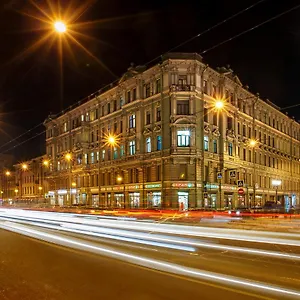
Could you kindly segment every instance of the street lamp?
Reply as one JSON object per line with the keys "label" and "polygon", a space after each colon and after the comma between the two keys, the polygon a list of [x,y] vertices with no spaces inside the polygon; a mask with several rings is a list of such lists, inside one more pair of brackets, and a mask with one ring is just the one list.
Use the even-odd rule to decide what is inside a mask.
{"label": "street lamp", "polygon": [[54,28],[56,32],[61,33],[65,33],[67,29],[67,27],[65,23],[61,21],[56,21],[54,24]]}
{"label": "street lamp", "polygon": [[70,153],[66,153],[64,157],[65,159],[69,164],[69,203],[71,207],[72,201],[72,172],[72,162],[71,164],[72,158],[72,154]]}
{"label": "street lamp", "polygon": [[[215,112],[217,112],[218,121],[219,131],[219,162],[218,173],[221,173],[223,168],[223,153],[224,149],[223,144],[223,130],[222,121],[220,117],[220,113],[225,109],[225,101],[221,99],[216,99],[214,104],[214,108]],[[218,178],[219,182],[219,207],[221,210],[222,204],[222,176],[221,174],[221,178]]]}
{"label": "street lamp", "polygon": [[123,182],[123,206],[125,210],[125,185],[123,181],[123,178],[121,175],[118,175],[116,179],[119,184],[121,184]]}
{"label": "street lamp", "polygon": [[[253,202],[254,208],[256,205],[256,151],[255,151],[258,145],[258,141],[255,139],[253,138],[249,140],[249,147],[252,148],[253,152],[252,151],[253,163]],[[251,203],[249,203],[250,208],[251,208]],[[249,198],[248,201],[249,202]]]}
{"label": "street lamp", "polygon": [[23,163],[21,167],[22,169],[22,170],[26,171],[28,169],[28,165],[25,163]]}
{"label": "street lamp", "polygon": [[278,186],[280,186],[282,182],[281,180],[277,180],[273,179],[272,181],[272,185],[276,187],[275,202],[276,205],[277,203],[277,198],[278,190]]}
{"label": "street lamp", "polygon": [[8,169],[5,173],[6,179],[6,194],[7,200],[9,197],[9,179],[8,178],[11,174],[11,173]]}

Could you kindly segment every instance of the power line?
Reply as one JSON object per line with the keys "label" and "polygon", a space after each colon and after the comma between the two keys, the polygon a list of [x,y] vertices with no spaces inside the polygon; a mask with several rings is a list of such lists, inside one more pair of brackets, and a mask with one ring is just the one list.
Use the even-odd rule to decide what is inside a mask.
{"label": "power line", "polygon": [[261,26],[270,22],[290,12],[299,8],[300,8],[300,4],[298,5],[293,7],[273,17],[269,18],[269,19],[254,26],[244,31],[229,38],[207,49],[201,52],[200,54],[204,54],[211,50],[212,50],[222,45],[239,37],[257,28],[261,27]]}
{"label": "power line", "polygon": [[[236,17],[249,10],[261,3],[267,0],[261,0],[240,11],[223,20],[199,33],[196,35],[186,40],[174,47],[170,49],[166,52],[163,55],[164,55],[186,44],[203,35],[213,30],[214,29]],[[159,56],[158,56],[146,63],[146,65],[147,65],[161,57],[161,55]]]}

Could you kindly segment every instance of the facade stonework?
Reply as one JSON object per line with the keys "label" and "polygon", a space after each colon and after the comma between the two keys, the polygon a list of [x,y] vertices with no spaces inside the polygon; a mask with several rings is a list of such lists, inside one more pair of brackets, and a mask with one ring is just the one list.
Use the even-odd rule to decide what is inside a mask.
{"label": "facade stonework", "polygon": [[[223,68],[216,71],[203,63],[201,57],[196,54],[174,53],[164,57],[161,63],[147,69],[142,67],[131,67],[116,86],[97,92],[76,107],[56,116],[52,115],[45,121],[46,131],[46,155],[50,162],[47,178],[49,185],[49,196],[53,205],[86,205],[109,208],[154,208],[173,209],[259,207],[269,202],[280,203],[288,208],[299,204],[300,179],[300,124],[283,113],[271,102],[260,99],[259,95],[254,95],[245,88],[231,70]],[[225,102],[224,108],[218,112],[214,106],[219,98]],[[117,144],[112,146],[106,141],[109,135],[117,136]],[[255,148],[248,143],[255,139]],[[71,157],[70,161],[65,158],[68,152]]]}

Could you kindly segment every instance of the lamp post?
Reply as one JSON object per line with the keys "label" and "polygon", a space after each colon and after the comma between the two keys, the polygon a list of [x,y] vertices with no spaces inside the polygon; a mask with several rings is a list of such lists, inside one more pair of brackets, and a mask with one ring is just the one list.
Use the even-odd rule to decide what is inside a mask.
{"label": "lamp post", "polygon": [[28,170],[28,165],[25,163],[24,162],[21,166],[21,170],[20,183],[20,190],[21,188],[20,196],[22,199],[23,193],[23,172],[24,172]]}
{"label": "lamp post", "polygon": [[[223,139],[223,127],[221,115],[220,115],[223,110],[224,110],[225,104],[224,100],[220,99],[216,99],[214,105],[214,109],[217,114],[217,121],[219,129],[219,158],[218,173],[222,173],[223,165],[223,161],[224,157],[223,156],[224,152]],[[222,176],[221,174],[221,178],[218,178],[219,182],[219,209],[221,209],[222,205]]]}
{"label": "lamp post", "polygon": [[9,198],[9,178],[11,175],[11,173],[8,169],[5,173],[6,179],[6,197],[8,201]]}
{"label": "lamp post", "polygon": [[275,180],[274,178],[272,181],[272,185],[275,186],[276,190],[275,195],[275,204],[277,204],[278,189],[279,186],[281,185],[282,181],[277,179]]}
{"label": "lamp post", "polygon": [[[253,201],[252,201],[255,208],[256,202],[256,150],[258,143],[256,139],[253,138],[249,140],[249,146],[252,150],[253,164],[253,197]],[[251,208],[251,203],[249,203],[249,208]]]}
{"label": "lamp post", "polygon": [[119,184],[123,183],[123,206],[124,210],[126,208],[125,201],[125,186],[123,178],[121,175],[118,175],[116,179]]}
{"label": "lamp post", "polygon": [[[64,157],[67,162],[68,162],[69,166],[69,180],[68,178],[69,185],[68,183],[69,187],[69,195],[68,199],[68,203],[71,207],[72,198],[71,200],[72,196],[72,188],[71,184],[72,180],[72,154],[70,153],[66,153]],[[67,195],[68,196],[68,192]]]}

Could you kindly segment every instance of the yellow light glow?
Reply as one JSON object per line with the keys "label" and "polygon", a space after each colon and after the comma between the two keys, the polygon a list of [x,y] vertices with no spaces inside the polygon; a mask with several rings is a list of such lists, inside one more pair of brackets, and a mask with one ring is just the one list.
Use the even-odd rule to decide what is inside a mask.
{"label": "yellow light glow", "polygon": [[66,32],[67,28],[65,24],[66,23],[64,23],[61,21],[57,21],[54,23],[54,27],[55,29],[58,33],[62,33]]}
{"label": "yellow light glow", "polygon": [[50,166],[49,165],[49,160],[43,160],[43,165],[46,167]]}
{"label": "yellow light glow", "polygon": [[6,171],[5,174],[6,176],[10,176],[11,174],[11,172],[10,171]]}
{"label": "yellow light glow", "polygon": [[107,139],[108,144],[111,144],[109,145],[114,146],[116,142],[116,140],[115,136],[111,135],[109,135]]}
{"label": "yellow light glow", "polygon": [[72,160],[72,156],[71,153],[67,153],[66,155],[65,153],[65,159],[68,161]]}
{"label": "yellow light glow", "polygon": [[28,169],[28,165],[24,163],[23,165],[22,163],[22,168],[23,170],[27,170]]}
{"label": "yellow light glow", "polygon": [[215,108],[218,110],[222,110],[224,107],[224,101],[220,100],[216,100],[215,104]]}
{"label": "yellow light glow", "polygon": [[15,189],[14,192],[17,193],[18,193],[18,189]]}
{"label": "yellow light glow", "polygon": [[118,182],[120,182],[124,179],[120,176],[118,176],[117,179]]}
{"label": "yellow light glow", "polygon": [[76,187],[76,183],[74,182],[72,182],[72,187]]}
{"label": "yellow light glow", "polygon": [[1,195],[2,194],[5,192],[1,191]]}
{"label": "yellow light glow", "polygon": [[253,139],[252,138],[249,142],[249,146],[251,147],[255,147],[257,145],[257,141]]}
{"label": "yellow light glow", "polygon": [[40,186],[37,188],[41,191],[43,188]]}

